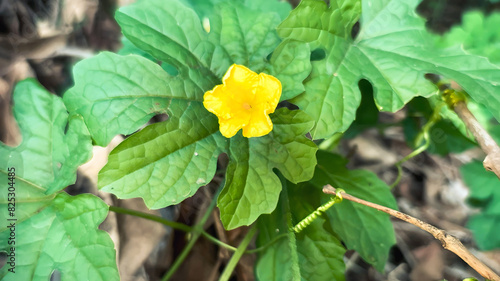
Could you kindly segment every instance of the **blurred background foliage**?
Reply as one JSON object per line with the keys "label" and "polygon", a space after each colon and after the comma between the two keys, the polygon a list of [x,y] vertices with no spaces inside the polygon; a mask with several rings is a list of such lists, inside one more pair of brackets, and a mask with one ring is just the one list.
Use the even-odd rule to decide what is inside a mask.
{"label": "blurred background foliage", "polygon": [[[60,96],[72,85],[72,68],[75,63],[102,50],[120,51],[123,42],[119,27],[114,19],[115,9],[135,1],[131,0],[0,0],[0,140],[12,146],[20,142],[20,134],[10,111],[13,86],[19,81],[32,76],[51,92]],[[484,171],[479,163],[470,161],[481,158],[481,151],[462,152],[473,146],[473,142],[447,121],[441,119],[434,128],[435,132],[429,151],[404,164],[405,175],[395,193],[401,210],[452,232],[469,246],[484,249],[498,248],[500,244],[495,226],[500,214],[496,202],[500,196],[498,192],[498,182]],[[396,174],[393,164],[417,147],[413,144],[416,134],[432,115],[432,104],[426,99],[415,99],[403,111],[393,114],[379,113],[373,102],[373,90],[368,82],[364,80],[359,83],[364,95],[356,120],[340,142],[338,137],[333,143],[350,161],[349,167],[373,170],[383,181],[392,182]],[[436,280],[445,277],[449,280],[456,280],[472,274],[461,261],[441,248],[439,244],[420,232],[402,223],[394,222],[398,243],[393,249],[384,275],[373,270],[356,253],[347,253],[347,280]],[[461,44],[472,53],[489,57],[494,64],[500,62],[500,0],[424,0],[418,8],[419,13],[426,18],[428,29],[444,36],[436,43],[444,46]],[[135,280],[156,280],[181,251],[186,242],[182,234],[164,230],[161,226],[128,217],[112,217],[103,225],[111,234],[119,250],[118,261],[121,274]],[[196,280],[200,276],[214,279],[229,257],[227,252],[206,241],[201,241],[174,280]],[[208,197],[205,193],[199,193],[176,207],[161,210],[161,216],[191,225],[203,214]],[[67,191],[71,194],[93,192],[99,165],[104,165],[109,148],[94,153],[99,159],[80,172],[77,183]],[[242,228],[226,233],[215,219],[207,230],[225,242],[237,245],[246,231]],[[246,255],[236,272],[237,280],[252,280],[254,257]],[[487,124],[494,137],[500,140],[500,127],[483,108],[472,109]],[[495,268],[500,268],[500,251],[480,253],[480,258]],[[139,199],[115,204],[149,212]],[[468,223],[472,230],[484,234],[476,241],[464,226]],[[466,197],[471,206],[484,209],[481,214],[464,203]],[[474,191],[469,193],[461,179]],[[288,0],[293,5],[297,5],[300,0]],[[483,183],[475,180],[484,175]],[[447,153],[461,153],[455,157]]]}

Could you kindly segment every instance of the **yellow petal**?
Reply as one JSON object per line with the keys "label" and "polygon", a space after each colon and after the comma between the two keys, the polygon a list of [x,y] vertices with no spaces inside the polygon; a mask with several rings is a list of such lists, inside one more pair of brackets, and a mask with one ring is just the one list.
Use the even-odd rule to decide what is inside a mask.
{"label": "yellow petal", "polygon": [[253,114],[250,119],[250,122],[244,127],[243,128],[243,136],[248,138],[253,137],[258,137],[263,136],[267,134],[272,130],[273,126],[272,122],[268,115],[263,113],[258,113],[260,114]]}
{"label": "yellow petal", "polygon": [[218,85],[211,91],[207,91],[204,95],[204,100],[203,104],[205,108],[209,111],[213,113],[217,116],[223,118],[230,118],[231,116],[232,108],[227,105],[232,104],[231,95],[225,90],[223,85]]}
{"label": "yellow petal", "polygon": [[229,138],[233,137],[233,136],[247,123],[242,120],[238,118],[234,118],[224,119],[219,118],[219,128],[221,133],[224,137]]}
{"label": "yellow petal", "polygon": [[259,78],[257,74],[248,68],[241,65],[233,64],[228,70],[225,75],[223,79],[223,83],[229,87],[233,86],[250,85],[257,83]]}
{"label": "yellow petal", "polygon": [[281,84],[279,80],[272,76],[263,73],[257,74],[246,67],[239,65],[233,64],[228,70],[223,78],[223,84],[218,85],[211,90],[206,92],[204,96],[204,105],[207,110],[215,114],[219,119],[219,125],[221,133],[228,138],[234,136],[242,127],[244,137],[256,137],[265,135],[271,131],[273,126],[268,114],[274,112],[281,95]]}
{"label": "yellow petal", "polygon": [[282,88],[281,82],[273,76],[265,74],[264,72],[259,75],[259,90],[256,97],[256,101],[266,104],[264,108],[266,113],[273,113],[279,102],[281,96]]}

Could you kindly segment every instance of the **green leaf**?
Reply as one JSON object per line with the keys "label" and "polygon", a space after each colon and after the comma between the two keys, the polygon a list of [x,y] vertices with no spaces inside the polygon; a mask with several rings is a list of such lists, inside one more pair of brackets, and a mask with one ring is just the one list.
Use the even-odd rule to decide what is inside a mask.
{"label": "green leaf", "polygon": [[[13,94],[14,106],[13,113],[19,125],[23,141],[16,147],[10,147],[0,143],[0,178],[3,184],[7,184],[9,168],[14,168],[16,175],[16,195],[17,205],[16,218],[21,221],[36,213],[49,204],[54,197],[53,193],[62,189],[75,182],[77,167],[90,159],[92,148],[89,135],[81,118],[77,116],[68,119],[68,114],[61,99],[49,93],[34,80],[30,79],[18,83]],[[2,216],[7,210],[7,192],[1,192],[0,197],[0,205]],[[5,229],[5,225],[0,227],[0,231]]]}
{"label": "green leaf", "polygon": [[173,77],[168,74],[158,65],[142,57],[133,55],[121,56],[107,52],[103,52],[95,57],[82,61],[74,67],[74,73],[75,85],[64,94],[64,101],[70,112],[82,115],[88,128],[97,144],[103,146],[107,145],[116,134],[131,134],[142,126],[157,113],[166,113],[171,114],[172,110],[186,108],[190,101],[202,101],[203,91],[182,78],[177,76]]}
{"label": "green leaf", "polygon": [[[182,112],[176,112],[166,121],[150,125],[128,138],[112,151],[108,159],[107,165],[100,171],[98,185],[101,190],[112,193],[121,198],[142,197],[149,208],[155,209],[176,204],[193,195],[199,187],[208,184],[215,174],[217,157],[225,146],[227,140],[218,132],[217,120],[215,116],[204,109],[202,104],[198,102],[193,102]],[[174,101],[171,106],[176,106]]]}
{"label": "green leaf", "polygon": [[281,189],[279,178],[273,173],[273,168],[277,168],[287,179],[295,183],[308,180],[312,177],[316,162],[315,155],[317,148],[313,142],[304,136],[312,127],[313,123],[305,113],[281,108],[271,115],[274,126],[273,132],[265,136],[256,138],[244,138],[240,133],[229,140],[229,147],[227,152],[230,158],[230,162],[226,174],[226,185],[219,195],[218,202],[222,221],[226,229],[231,229],[244,225],[248,225],[254,222],[261,214],[270,213],[275,209]]}
{"label": "green leaf", "polygon": [[464,14],[462,20],[462,25],[454,27],[446,34],[438,38],[438,44],[443,47],[456,46],[462,46],[467,51],[473,54],[487,57],[492,62],[498,64],[500,63],[500,52],[497,51],[500,47],[500,29],[497,28],[500,24],[500,12],[495,12],[486,16],[482,11],[471,11]]}
{"label": "green leaf", "polygon": [[[255,5],[245,6],[242,2],[224,1],[215,6],[213,14],[209,11],[210,21],[210,34],[204,31],[197,14],[184,3],[174,0],[148,0],[122,8],[116,13],[116,18],[122,29],[125,36],[138,47],[160,60],[176,67],[180,76],[207,91],[217,84],[230,66],[234,63],[246,66],[257,72],[262,71],[267,63],[266,58],[281,41],[278,36],[275,28],[281,21],[277,13],[251,9]],[[199,4],[195,1],[192,5],[196,8],[213,6],[216,2]]]}
{"label": "green leaf", "polygon": [[161,66],[166,72],[172,76],[174,76],[178,75],[178,73],[177,69],[173,66],[168,64],[169,63],[161,62],[157,61],[155,58],[146,52],[138,48],[129,40],[125,37],[122,37],[122,48],[116,53],[122,56],[131,55],[133,55],[132,54],[141,56],[161,65]]}
{"label": "green leaf", "polygon": [[218,77],[222,77],[231,64],[235,63],[244,65],[257,72],[262,71],[267,63],[266,58],[281,41],[276,32],[276,27],[288,14],[291,9],[289,3],[273,0],[203,0],[182,0],[182,2],[196,11],[201,19],[205,29],[209,28],[208,39],[212,44],[206,44],[213,48],[202,55],[208,59],[205,63]]}
{"label": "green leaf", "polygon": [[481,213],[472,216],[467,223],[467,227],[471,229],[474,235],[476,241],[480,249],[485,250],[492,250],[500,247],[500,238],[498,234],[500,230],[500,184],[497,177],[493,173],[486,171],[481,163],[476,161],[468,164],[461,167],[460,171],[466,184],[470,187],[469,203],[473,206],[482,208]]}
{"label": "green leaf", "polygon": [[176,0],[147,0],[124,7],[117,11],[115,17],[122,29],[123,34],[136,46],[150,54],[157,59],[176,67],[181,77],[194,87],[198,87],[204,92],[217,84],[221,80],[210,69],[214,45],[207,41],[207,36],[196,13],[188,7]]}
{"label": "green leaf", "polygon": [[[390,248],[396,243],[395,236],[389,215],[381,212],[374,212],[372,208],[346,200],[331,207],[326,213],[332,227],[349,249],[356,250],[366,261],[374,266],[377,270],[382,271],[388,258]],[[343,189],[349,194],[365,200],[385,206],[397,210],[397,204],[391,193],[390,188],[373,173],[365,170],[349,170],[345,168],[346,161],[340,156],[322,151],[318,151],[317,156],[318,164],[313,179],[309,182],[319,191],[327,184]],[[324,198],[324,204],[328,199]]]}
{"label": "green leaf", "polygon": [[[230,54],[254,70],[262,69],[266,62],[265,57],[271,53],[280,41],[273,27],[279,23],[276,15],[260,14],[239,4],[227,4],[218,13],[224,24],[218,32],[215,27],[210,34],[213,42],[228,44],[226,46],[214,45],[202,29],[196,14],[189,8],[176,1],[147,0],[121,9],[117,14],[117,18],[128,38],[136,47],[125,40],[124,53],[134,53],[152,59],[145,53],[136,48],[141,48],[158,59],[164,65],[177,67],[178,75],[172,76],[166,73],[154,62],[135,56],[119,56],[105,52],[76,64],[74,71],[75,86],[66,93],[64,99],[69,110],[83,116],[92,136],[98,145],[104,146],[117,134],[132,134],[157,113],[167,113],[171,115],[170,104],[173,99],[185,100],[183,107],[191,101],[202,101],[204,93],[220,83],[220,79],[234,61]],[[280,79],[289,79],[287,75],[293,75],[293,78],[303,79],[307,74],[300,64],[304,64],[304,52],[300,50],[292,50],[290,45],[280,57],[287,61],[281,63],[279,59],[274,60],[280,73]],[[219,14],[227,12],[234,17],[241,15],[240,22],[228,22],[230,17],[224,18]],[[237,46],[233,44],[235,31],[243,37]],[[297,59],[290,61],[286,54],[297,55]],[[177,27],[177,21],[186,23],[186,27]],[[296,85],[285,89],[295,90]],[[262,24],[254,24],[255,20]]]}
{"label": "green leaf", "polygon": [[140,49],[133,44],[130,40],[125,37],[122,37],[121,41],[122,45],[122,48],[116,53],[122,56],[131,55],[138,55],[146,58],[150,60],[151,61],[156,62],[156,59],[148,53],[141,49]]}
{"label": "green leaf", "polygon": [[291,6],[287,1],[275,0],[244,0],[246,6],[250,8],[251,9],[257,10],[265,12],[273,12],[277,13],[280,17],[280,21],[284,20],[289,14],[292,9],[291,10]]}
{"label": "green leaf", "polygon": [[[0,181],[7,187],[0,195],[0,219],[5,222],[0,228],[0,251],[10,254],[15,247],[15,273],[10,272],[11,265],[7,263],[0,270],[0,280],[49,280],[53,270],[59,270],[63,281],[104,280],[119,280],[115,257],[114,245],[108,235],[96,229],[107,215],[108,207],[97,197],[90,195],[71,197],[64,192],[54,193],[75,182],[77,167],[90,158],[92,149],[90,137],[81,117],[75,115],[69,118],[61,98],[49,93],[33,80],[29,79],[18,83],[14,92],[14,115],[21,129],[22,141],[18,147],[9,147],[0,143]],[[7,209],[13,207],[15,202],[15,211]],[[15,222],[15,226],[8,225]]]}
{"label": "green leaf", "polygon": [[345,249],[329,227],[329,223],[322,218],[318,218],[302,232],[296,234],[290,229],[293,225],[315,209],[304,198],[304,194],[307,198],[307,190],[289,183],[283,182],[283,189],[278,206],[272,214],[263,216],[258,220],[259,234],[257,241],[257,246],[264,246],[278,237],[284,236],[271,245],[267,246],[265,251],[259,256],[256,267],[256,275],[259,280],[273,281],[284,280],[309,280],[313,281],[328,280],[345,280],[344,274],[345,268],[343,260]]}
{"label": "green leaf", "polygon": [[247,8],[261,12],[274,12],[279,15],[281,20],[285,19],[288,15],[291,10],[291,7],[289,3],[285,1],[273,0],[207,0],[180,0],[180,1],[190,5],[199,15],[202,19],[206,17],[209,18],[215,13],[217,9],[217,5],[220,3],[234,2],[243,3]]}
{"label": "green leaf", "polygon": [[308,44],[292,40],[285,40],[275,49],[270,60],[269,70],[265,71],[279,79],[282,85],[282,94],[280,99],[281,101],[290,99],[304,92],[303,80],[311,73],[310,52]]}
{"label": "green leaf", "polygon": [[[382,0],[378,1],[362,0],[331,1],[329,9],[322,0],[304,0],[277,29],[280,36],[310,43],[312,50],[323,49],[326,54],[325,59],[313,62],[312,73],[305,83],[306,92],[292,101],[314,118],[316,125],[312,132],[313,139],[324,138],[347,129],[354,119],[354,114],[360,102],[359,80],[365,78],[373,84],[376,103],[380,110],[395,112],[415,96],[429,97],[437,92],[437,88],[424,78],[425,73],[435,73],[456,81],[478,102],[484,104],[500,119],[500,98],[495,94],[500,88],[500,69],[484,58],[468,54],[459,47],[436,48],[435,37],[426,30],[424,20],[416,14],[415,9],[420,0],[400,1]],[[356,38],[352,40],[351,31],[359,17],[361,28]]]}
{"label": "green leaf", "polygon": [[500,247],[500,239],[498,239],[498,231],[500,231],[500,214],[497,209],[492,211],[484,211],[478,214],[471,217],[467,223],[467,227],[473,232],[474,238],[480,249],[485,251],[497,249]]}
{"label": "green leaf", "polygon": [[217,5],[217,13],[210,20],[211,29],[209,35],[210,42],[217,46],[213,55],[212,60],[220,60],[216,63],[220,66],[216,70],[220,77],[224,74],[231,64],[235,63],[246,66],[256,72],[262,72],[267,64],[267,56],[272,53],[281,41],[276,31],[276,27],[281,21],[277,13],[266,13],[256,11],[235,2],[225,2]]}
{"label": "green leaf", "polygon": [[[216,11],[216,5],[222,2],[225,2],[229,0],[179,0],[179,2],[181,2],[190,7],[199,15],[200,19],[203,19],[211,17]],[[240,1],[242,0],[237,0]]]}
{"label": "green leaf", "polygon": [[[39,213],[20,223],[15,225],[15,273],[8,272],[9,266],[8,262],[0,271],[0,278],[5,281],[12,280],[48,280],[55,269],[61,272],[61,281],[85,281],[92,280],[101,281],[120,280],[116,264],[114,245],[107,233],[97,229],[99,224],[107,217],[108,206],[97,197],[87,194],[72,197],[64,193],[59,193],[51,203]],[[0,241],[7,241],[10,236],[10,230],[0,232]],[[9,251],[11,246],[6,243],[0,243],[0,251]]]}

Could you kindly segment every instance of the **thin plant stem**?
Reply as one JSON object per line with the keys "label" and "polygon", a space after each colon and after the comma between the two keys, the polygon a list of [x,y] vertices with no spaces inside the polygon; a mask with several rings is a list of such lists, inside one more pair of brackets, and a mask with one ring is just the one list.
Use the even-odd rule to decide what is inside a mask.
{"label": "thin plant stem", "polygon": [[[116,213],[130,215],[157,222],[174,229],[182,231],[188,233],[194,230],[193,228],[187,225],[167,220],[160,217],[139,211],[129,209],[120,207],[113,206],[109,206],[109,210]],[[237,248],[221,241],[203,230],[200,235],[208,240],[219,246],[234,252],[238,249]],[[258,248],[246,251],[245,254],[251,254],[259,252],[266,249],[280,239],[287,236],[285,233],[281,235],[277,236],[266,244]]]}
{"label": "thin plant stem", "polygon": [[[167,220],[157,216],[142,212],[134,210],[113,206],[109,206],[109,210],[117,213],[130,215],[146,219],[153,221],[158,222],[164,225],[172,228],[178,230],[188,233],[193,231],[193,228],[187,225],[180,223],[172,221]],[[234,247],[219,240],[205,231],[203,230],[201,234],[203,237],[217,245],[227,249],[231,251],[236,251],[236,247]]]}
{"label": "thin plant stem", "polygon": [[191,232],[193,228],[184,224],[172,221],[167,220],[162,218],[161,217],[146,213],[129,209],[113,206],[109,206],[109,210],[115,212],[115,213],[124,214],[130,215],[142,218],[161,223],[174,229],[179,230],[185,232]]}
{"label": "thin plant stem", "polygon": [[255,249],[250,250],[246,250],[245,253],[246,254],[250,254],[257,253],[266,249],[281,239],[286,237],[289,235],[285,233],[277,236],[276,236],[270,241],[264,245]]}
{"label": "thin plant stem", "polygon": [[207,239],[208,240],[219,246],[234,252],[238,249],[237,248],[223,242],[213,236],[209,234],[205,231],[202,231],[201,235]]}
{"label": "thin plant stem", "polygon": [[192,226],[191,237],[188,243],[174,263],[169,270],[162,279],[162,281],[166,281],[170,279],[175,273],[187,257],[193,247],[198,239],[203,233],[203,227],[210,216],[211,212],[212,212],[216,205],[218,195],[223,186],[222,184],[216,193],[213,198],[210,204],[201,220],[193,227]]}
{"label": "thin plant stem", "polygon": [[248,232],[238,247],[236,251],[231,258],[229,262],[225,268],[219,280],[220,281],[228,281],[242,256],[245,253],[246,249],[257,231],[257,229],[255,225],[253,225]]}
{"label": "thin plant stem", "polygon": [[437,122],[440,118],[440,112],[441,108],[446,104],[443,102],[434,108],[433,114],[429,120],[424,126],[419,134],[416,139],[415,144],[418,145],[422,142],[423,138],[424,143],[419,147],[406,156],[395,164],[398,172],[396,180],[390,185],[391,189],[398,185],[402,178],[402,174],[403,172],[402,168],[402,164],[407,161],[418,155],[428,149],[431,143],[429,134],[430,130]]}
{"label": "thin plant stem", "polygon": [[162,279],[162,281],[166,281],[170,279],[175,273],[187,257],[191,250],[194,246],[198,239],[201,233],[197,232],[191,236],[191,238],[186,246],[170,268],[168,272],[166,273]]}
{"label": "thin plant stem", "polygon": [[398,171],[397,177],[396,179],[390,187],[391,189],[398,185],[402,178],[402,172],[403,174],[402,165],[403,163],[418,155],[426,150],[427,150],[430,145],[430,141],[427,131],[425,134],[424,132],[424,137],[425,143],[421,146],[396,163],[395,165]]}

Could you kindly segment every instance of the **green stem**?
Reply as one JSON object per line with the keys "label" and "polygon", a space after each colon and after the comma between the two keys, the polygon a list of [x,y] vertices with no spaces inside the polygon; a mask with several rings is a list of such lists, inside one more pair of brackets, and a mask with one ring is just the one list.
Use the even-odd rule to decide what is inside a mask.
{"label": "green stem", "polygon": [[199,232],[192,235],[191,238],[186,246],[170,268],[168,272],[166,273],[162,279],[162,281],[166,281],[170,279],[175,273],[187,257],[189,253],[194,246],[198,239],[200,235],[200,233]]}
{"label": "green stem", "polygon": [[243,254],[245,253],[246,249],[257,231],[257,229],[254,224],[250,229],[238,247],[236,251],[231,258],[229,262],[225,268],[219,280],[220,281],[228,281]]}
{"label": "green stem", "polygon": [[[157,216],[142,212],[124,208],[113,206],[109,206],[109,210],[117,213],[130,215],[142,218],[161,223],[174,229],[179,230],[185,232],[192,232],[193,228],[184,224],[171,221],[162,218]],[[204,237],[215,244],[234,252],[236,248],[219,240],[205,231],[203,230],[201,234]]]}
{"label": "green stem", "polygon": [[248,254],[251,254],[259,252],[265,250],[273,244],[277,242],[279,240],[283,238],[288,236],[288,234],[284,233],[286,234],[283,234],[276,236],[270,241],[264,245],[255,249],[249,250],[248,250],[244,253]]}
{"label": "green stem", "polygon": [[392,189],[399,184],[402,178],[402,172],[403,174],[402,166],[399,162],[395,164],[398,172],[396,180],[390,185],[390,189]]}
{"label": "green stem", "polygon": [[[175,229],[188,233],[195,232],[184,250],[176,261],[179,265],[173,264],[169,272],[175,269],[171,274],[167,274],[162,280],[168,280],[178,268],[182,262],[187,256],[199,237],[202,236],[208,240],[219,246],[234,252],[238,250],[237,248],[221,241],[208,233],[201,228],[198,235],[195,230],[199,226],[192,227],[178,222],[170,221],[154,215],[130,209],[113,206],[109,206],[109,210],[116,213],[130,215],[157,222]],[[286,233],[281,235],[277,236],[263,246],[255,249],[245,251],[244,254],[253,254],[264,250],[282,238],[287,237]],[[211,205],[207,211],[209,213],[213,210],[216,200],[214,200]],[[208,219],[204,216],[199,224]]]}
{"label": "green stem", "polygon": [[109,210],[114,212],[117,213],[130,215],[142,218],[161,223],[165,225],[181,231],[187,232],[191,232],[192,228],[191,227],[184,224],[172,221],[170,221],[154,215],[142,212],[124,208],[113,206],[109,206]]}
{"label": "green stem", "polygon": [[223,185],[221,186],[214,196],[210,204],[201,220],[193,227],[192,226],[191,237],[188,243],[174,263],[166,274],[162,279],[162,281],[166,281],[170,279],[175,273],[187,257],[189,253],[195,244],[198,239],[202,234],[204,232],[203,227],[210,216],[210,215],[216,204],[218,195]]}
{"label": "green stem", "polygon": [[424,126],[422,129],[422,131],[417,137],[414,144],[419,145],[422,141],[422,137],[427,143],[429,140],[429,134],[430,130],[440,119],[440,112],[442,107],[446,105],[446,104],[442,102],[435,107],[432,114],[430,119],[429,120]]}
{"label": "green stem", "polygon": [[398,172],[397,178],[394,182],[390,187],[391,189],[398,185],[401,180],[402,176],[402,164],[407,161],[418,155],[428,149],[430,145],[430,139],[429,134],[430,130],[437,122],[440,118],[440,112],[441,108],[446,104],[442,103],[435,107],[432,115],[428,122],[423,126],[422,130],[417,137],[414,144],[419,145],[424,139],[424,143],[419,147],[399,161],[395,164],[397,168]]}
{"label": "green stem", "polygon": [[206,232],[204,231],[202,231],[201,235],[207,239],[215,244],[220,246],[231,251],[235,252],[237,249],[237,248],[223,242],[212,236]]}

